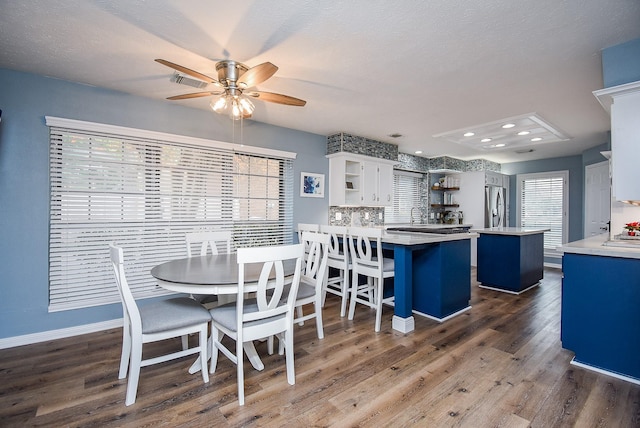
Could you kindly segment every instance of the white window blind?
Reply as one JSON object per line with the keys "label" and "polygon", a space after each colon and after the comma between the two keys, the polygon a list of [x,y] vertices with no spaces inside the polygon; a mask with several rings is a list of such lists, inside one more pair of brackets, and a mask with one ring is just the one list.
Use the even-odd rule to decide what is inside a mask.
{"label": "white window blind", "polygon": [[422,174],[414,173],[404,171],[394,170],[394,197],[393,206],[385,207],[385,223],[406,223],[410,222],[411,212],[411,208],[415,206],[414,213],[414,220],[419,222],[420,210],[420,191],[422,180]]}
{"label": "white window blind", "polygon": [[518,223],[520,227],[548,228],[552,230],[544,233],[544,247],[546,255],[553,255],[557,247],[567,242],[568,171],[558,171],[554,172],[518,175],[518,198],[519,202]]}
{"label": "white window blind", "polygon": [[49,267],[50,312],[120,302],[108,254],[108,243],[113,242],[124,247],[128,279],[134,295],[140,298],[170,294],[157,285],[149,270],[158,263],[186,256],[185,233],[200,230],[233,230],[233,248],[292,242],[293,163],[291,159],[262,154],[237,153],[225,147],[211,147],[50,126],[50,236]]}

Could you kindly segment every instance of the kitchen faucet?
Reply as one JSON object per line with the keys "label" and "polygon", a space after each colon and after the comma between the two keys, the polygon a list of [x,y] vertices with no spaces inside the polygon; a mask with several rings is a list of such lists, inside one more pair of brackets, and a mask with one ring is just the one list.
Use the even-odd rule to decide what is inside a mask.
{"label": "kitchen faucet", "polygon": [[414,221],[413,212],[416,207],[412,207],[410,211],[410,224],[413,225],[414,223]]}

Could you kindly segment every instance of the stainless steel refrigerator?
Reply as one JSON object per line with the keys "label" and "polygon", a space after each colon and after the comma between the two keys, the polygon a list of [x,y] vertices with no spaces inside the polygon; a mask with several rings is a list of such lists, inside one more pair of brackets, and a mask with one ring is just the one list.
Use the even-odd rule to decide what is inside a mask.
{"label": "stainless steel refrigerator", "polygon": [[505,192],[505,188],[498,186],[485,186],[485,214],[484,227],[503,227],[507,226]]}

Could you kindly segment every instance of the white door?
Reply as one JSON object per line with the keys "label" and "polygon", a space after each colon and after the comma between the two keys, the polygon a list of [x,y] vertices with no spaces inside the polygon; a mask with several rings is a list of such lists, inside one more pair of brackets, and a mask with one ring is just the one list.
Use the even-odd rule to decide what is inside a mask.
{"label": "white door", "polygon": [[609,172],[609,162],[605,161],[592,165],[588,165],[585,169],[585,223],[584,236],[585,238],[608,232],[611,209],[611,182]]}

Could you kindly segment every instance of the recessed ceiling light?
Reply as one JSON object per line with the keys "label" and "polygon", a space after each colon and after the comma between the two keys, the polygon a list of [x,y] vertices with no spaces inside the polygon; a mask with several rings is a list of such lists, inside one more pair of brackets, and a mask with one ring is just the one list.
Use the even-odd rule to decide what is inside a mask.
{"label": "recessed ceiling light", "polygon": [[473,132],[467,132],[463,134],[463,136],[468,137],[474,136],[476,134]]}
{"label": "recessed ceiling light", "polygon": [[533,138],[529,141],[536,142],[540,141],[543,139],[540,137],[536,137],[534,138]]}
{"label": "recessed ceiling light", "polygon": [[502,128],[507,129],[515,127],[516,125],[512,123],[507,123],[502,126]]}
{"label": "recessed ceiling light", "polygon": [[490,138],[484,138],[480,140],[482,141],[480,142],[484,143],[492,141],[492,139]]}
{"label": "recessed ceiling light", "polygon": [[[451,142],[481,150],[495,150],[495,142],[506,144],[504,148],[519,149],[526,145],[532,145],[547,144],[562,141],[566,141],[571,138],[553,126],[535,113],[528,113],[523,115],[506,118],[483,124],[470,125],[459,129],[433,135],[433,137],[444,141]],[[530,141],[534,137],[542,139],[537,141]],[[511,128],[503,129],[505,125],[509,126],[516,125]],[[523,135],[518,133],[526,131],[530,133]],[[485,141],[485,137],[493,139]],[[472,132],[474,136],[468,137]]]}
{"label": "recessed ceiling light", "polygon": [[502,143],[498,144],[497,143],[494,147],[498,148],[503,147],[505,147],[506,144]]}
{"label": "recessed ceiling light", "polygon": [[420,150],[418,150],[413,153],[417,154],[421,154],[424,152]]}
{"label": "recessed ceiling light", "polygon": [[516,134],[522,136],[530,134],[530,131],[521,131]]}

